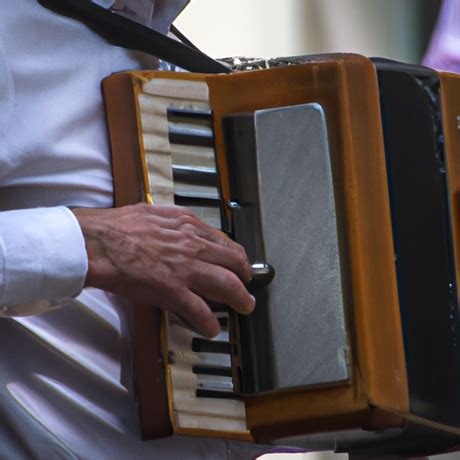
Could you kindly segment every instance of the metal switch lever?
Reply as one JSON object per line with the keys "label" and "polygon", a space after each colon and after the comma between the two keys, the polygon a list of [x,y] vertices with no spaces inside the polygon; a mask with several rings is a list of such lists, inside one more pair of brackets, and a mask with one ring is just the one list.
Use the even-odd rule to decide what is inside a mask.
{"label": "metal switch lever", "polygon": [[266,286],[270,284],[273,279],[275,275],[275,271],[273,267],[269,264],[265,263],[253,263],[252,266],[252,275],[250,285],[253,286]]}

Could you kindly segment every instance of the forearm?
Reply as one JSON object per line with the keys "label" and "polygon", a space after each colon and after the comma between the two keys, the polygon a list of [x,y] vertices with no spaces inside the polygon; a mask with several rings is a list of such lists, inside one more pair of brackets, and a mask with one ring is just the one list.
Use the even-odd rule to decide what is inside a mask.
{"label": "forearm", "polygon": [[115,209],[90,209],[44,208],[0,213],[0,261],[2,269],[0,287],[0,315],[7,316],[41,313],[56,306],[61,299],[78,295],[84,286],[99,288],[125,297],[135,302],[147,303],[174,313],[193,329],[206,336],[215,336],[220,326],[205,300],[227,304],[241,314],[251,313],[256,302],[244,286],[250,281],[252,272],[244,249],[221,232],[203,223],[188,210],[178,207],[162,207],[142,204]]}

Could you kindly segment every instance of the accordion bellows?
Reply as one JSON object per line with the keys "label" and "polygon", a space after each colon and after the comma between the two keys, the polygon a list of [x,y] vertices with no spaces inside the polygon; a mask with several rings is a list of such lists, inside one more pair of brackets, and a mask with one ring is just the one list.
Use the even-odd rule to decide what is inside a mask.
{"label": "accordion bellows", "polygon": [[[215,310],[223,328],[214,345],[194,335],[168,316],[147,305],[134,305],[132,312],[134,374],[143,433],[148,439],[172,433],[226,437],[265,442],[287,437],[328,431],[336,444],[343,429],[383,433],[392,429],[402,441],[385,442],[375,438],[381,452],[444,451],[460,433],[455,420],[437,415],[436,400],[425,399],[410,341],[423,335],[406,327],[412,313],[401,313],[407,304],[404,271],[395,259],[406,238],[395,226],[404,224],[394,203],[408,194],[398,188],[397,180],[404,167],[393,161],[399,146],[399,131],[383,118],[397,110],[398,99],[391,96],[393,72],[406,73],[357,55],[328,55],[298,58],[291,65],[270,69],[215,75],[157,72],[128,72],[110,76],[103,83],[112,154],[116,205],[121,206],[141,201],[162,204],[175,203],[191,207],[201,219],[226,231],[245,245],[251,227],[265,236],[265,255],[276,257],[278,273],[290,267],[272,247],[277,238],[265,226],[277,228],[269,210],[284,210],[274,199],[313,207],[317,189],[316,227],[312,226],[307,213],[287,214],[286,259],[307,258],[308,251],[295,256],[295,240],[300,247],[321,246],[305,270],[303,292],[279,291],[283,286],[275,285],[269,293],[256,291],[258,316],[248,320],[222,308]],[[457,115],[460,111],[459,77],[446,74],[440,76],[450,205],[446,215],[452,214],[452,244],[446,236],[453,268],[459,256],[457,236],[459,212],[455,201],[460,187],[460,163],[453,153],[458,148]],[[323,251],[329,251],[330,290],[323,282],[309,283]],[[415,426],[428,431],[426,445],[415,446],[407,431]],[[283,179],[275,194],[263,183],[271,164],[270,185],[279,174]],[[293,144],[291,124],[299,125],[297,116],[309,120],[299,132],[300,140]],[[439,445],[429,437],[445,432],[448,440]],[[304,183],[297,168],[310,168]],[[323,330],[332,330],[330,340],[321,336]],[[246,183],[255,190],[255,196],[244,190]],[[458,269],[450,284],[455,285],[460,273]],[[257,202],[248,210],[240,209],[250,202]],[[283,324],[282,308],[290,312],[286,318]],[[321,295],[326,313],[320,312]],[[285,339],[292,329],[292,343]],[[310,228],[311,239],[302,228]],[[301,318],[308,311],[310,321]],[[257,223],[249,226],[255,214]],[[316,298],[314,308],[307,304]],[[361,443],[358,433],[355,446]]]}

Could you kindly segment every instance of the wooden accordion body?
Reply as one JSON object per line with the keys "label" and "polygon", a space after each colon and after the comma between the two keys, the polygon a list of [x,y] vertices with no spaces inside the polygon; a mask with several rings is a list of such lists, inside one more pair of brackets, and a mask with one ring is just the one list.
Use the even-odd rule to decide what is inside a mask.
{"label": "wooden accordion body", "polygon": [[[323,113],[332,188],[339,280],[341,300],[339,306],[344,334],[341,377],[320,380],[306,378],[306,385],[255,387],[249,392],[239,380],[247,369],[243,347],[254,340],[243,334],[261,335],[261,325],[248,324],[230,312],[228,316],[228,338],[235,398],[214,402],[200,414],[194,412],[211,397],[181,406],[175,382],[173,339],[176,331],[164,314],[147,305],[135,305],[132,310],[133,364],[143,435],[147,438],[166,436],[173,431],[180,434],[225,437],[261,442],[325,432],[333,448],[340,450],[411,453],[442,452],[455,446],[460,436],[460,354],[457,343],[457,291],[460,257],[458,195],[460,191],[460,136],[457,123],[460,112],[460,78],[451,74],[437,74],[430,70],[386,62],[375,62],[358,55],[322,55],[293,59],[289,66],[219,75],[154,72],[128,72],[110,76],[103,83],[112,154],[116,206],[144,201],[170,202],[162,180],[174,177],[171,160],[166,160],[162,177],[149,173],[157,147],[163,160],[173,141],[167,127],[170,108],[188,112],[193,103],[178,102],[192,86],[198,112],[211,112],[212,145],[218,173],[219,210],[223,229],[235,237],[241,196],[235,197],[235,189],[244,186],[234,177],[245,170],[245,156],[250,156],[245,130],[249,119],[249,141],[260,135],[251,120],[270,109],[268,116],[285,116],[277,109],[299,107]],[[443,165],[419,167],[439,171],[447,178],[443,186],[436,177],[433,186],[445,193],[434,204],[416,195],[426,188],[423,175],[412,174],[407,165],[392,162],[418,134],[417,122],[411,123],[411,99],[404,106],[405,92],[392,94],[394,76],[408,80],[417,100],[418,89],[425,85],[424,94],[431,94],[433,119],[426,120],[444,131],[434,136],[444,144],[432,147],[433,157]],[[423,286],[431,278],[430,268],[410,253],[411,242],[430,245],[430,234],[412,238],[411,233],[419,231],[405,222],[405,208],[413,212],[418,226],[423,221],[423,205],[438,209],[442,220],[438,246],[415,248],[426,259],[443,247],[447,274],[438,284],[448,289],[446,305],[438,305],[435,293],[423,304]],[[143,128],[147,117],[154,121],[159,112],[167,126],[157,130],[168,142],[156,141]],[[305,356],[316,339],[309,330],[304,342],[291,345]],[[149,110],[144,100],[153,97],[165,98],[158,113]],[[291,162],[286,149],[279,152],[280,164]],[[264,310],[264,294],[256,291],[259,311]],[[318,338],[329,319],[327,315],[317,325]],[[410,297],[417,289],[413,284],[420,283],[421,297]],[[407,161],[417,172],[418,164],[408,157]],[[239,127],[244,145],[237,147]],[[396,112],[401,119],[391,125]],[[274,266],[279,275],[284,266]],[[415,273],[413,281],[406,273]],[[297,220],[293,214],[284,218]],[[304,235],[298,235],[300,245]]]}

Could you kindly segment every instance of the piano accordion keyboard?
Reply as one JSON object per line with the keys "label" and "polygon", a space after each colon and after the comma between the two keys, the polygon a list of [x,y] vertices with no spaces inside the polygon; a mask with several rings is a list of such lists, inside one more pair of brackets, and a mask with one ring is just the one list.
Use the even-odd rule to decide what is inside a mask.
{"label": "piano accordion keyboard", "polygon": [[[161,205],[176,204],[188,207],[202,220],[214,227],[221,229],[219,193],[213,139],[212,122],[207,83],[176,80],[153,79],[145,83],[138,100],[141,116],[146,171],[152,203]],[[204,339],[181,325],[181,321],[173,315],[167,315],[168,358],[167,373],[172,391],[172,406],[176,427],[184,429],[197,429],[243,433],[247,432],[244,403],[235,395],[232,378],[231,345],[229,339],[229,317],[227,306],[213,309],[221,325],[221,333],[212,340]]]}

